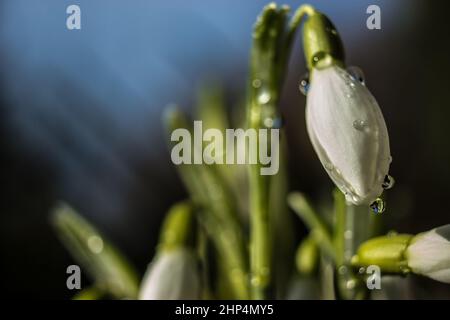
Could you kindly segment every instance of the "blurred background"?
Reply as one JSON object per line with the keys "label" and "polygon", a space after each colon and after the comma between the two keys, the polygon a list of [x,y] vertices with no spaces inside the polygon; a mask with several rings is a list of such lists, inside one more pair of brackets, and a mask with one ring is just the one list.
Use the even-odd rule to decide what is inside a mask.
{"label": "blurred background", "polygon": [[[252,25],[267,1],[145,0],[123,1],[3,0],[0,4],[0,162],[2,194],[0,217],[2,294],[15,298],[67,298],[73,295],[66,287],[66,267],[74,262],[56,237],[49,223],[48,213],[57,200],[64,199],[91,221],[126,254],[142,274],[153,254],[162,217],[171,204],[187,196],[171,162],[161,119],[164,107],[175,102],[188,112],[194,105],[198,87],[211,79],[222,82],[230,107],[244,98]],[[393,160],[390,173],[396,180],[396,186],[388,192],[386,217],[391,228],[401,232],[416,233],[450,222],[450,214],[446,203],[450,195],[450,99],[449,94],[450,54],[448,12],[448,1],[403,0],[339,1],[319,0],[309,2],[328,15],[339,30],[346,48],[347,64],[361,67],[365,74],[367,84],[382,108],[389,130]],[[298,90],[299,79],[306,72],[300,43],[297,39],[284,89],[281,107],[285,119],[289,154],[290,189],[301,190],[313,198],[330,197],[331,183],[316,158],[306,134],[304,119],[305,98]],[[448,286],[424,279],[416,279],[417,298],[449,297]],[[66,8],[71,4],[80,5],[82,30],[66,29]],[[368,30],[366,9],[372,3],[381,7],[381,30]],[[282,1],[295,9],[304,1]],[[298,239],[306,232],[298,221]]]}

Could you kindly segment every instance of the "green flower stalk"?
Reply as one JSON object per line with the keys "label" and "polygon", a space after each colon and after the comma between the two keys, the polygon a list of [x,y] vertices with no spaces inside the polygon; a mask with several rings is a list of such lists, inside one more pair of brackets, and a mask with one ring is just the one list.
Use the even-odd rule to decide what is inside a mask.
{"label": "green flower stalk", "polygon": [[344,66],[344,51],[341,39],[336,29],[330,20],[323,14],[315,10],[309,13],[309,17],[305,22],[303,28],[303,43],[305,59],[309,70],[313,70],[313,68],[323,69],[335,65]]}
{"label": "green flower stalk", "polygon": [[[273,2],[265,7],[255,23],[253,34],[253,43],[250,58],[250,71],[248,83],[247,122],[248,127],[257,130],[261,128],[268,129],[280,129],[281,118],[277,108],[295,33],[297,28],[301,21],[308,13],[312,13],[313,9],[309,6],[301,6],[296,12],[286,28],[287,16],[290,7],[284,6],[278,7]],[[248,165],[250,203],[249,207],[251,232],[250,245],[250,264],[252,297],[256,299],[263,299],[273,296],[274,287],[273,280],[274,280],[272,243],[276,232],[271,216],[271,192],[274,178],[260,175],[260,164]],[[269,152],[273,152],[269,145],[268,147]]]}
{"label": "green flower stalk", "polygon": [[[191,198],[198,209],[196,212],[202,225],[213,243],[218,253],[220,268],[223,272],[221,274],[228,290],[227,294],[219,297],[231,299],[248,299],[249,295],[248,288],[246,248],[240,224],[237,215],[236,202],[231,191],[228,187],[227,183],[223,179],[215,166],[205,165],[179,165],[177,168],[184,183],[191,196]],[[178,128],[185,128],[189,130],[188,122],[183,114],[176,108],[170,108],[165,115],[165,122],[169,133]],[[193,150],[193,152],[198,152],[198,150]]]}
{"label": "green flower stalk", "polygon": [[[281,61],[285,61],[284,51],[280,50],[283,46],[285,39],[285,22],[288,9],[284,7],[279,9],[272,3],[264,8],[254,27],[250,65],[249,94],[247,105],[247,117],[248,127],[256,129],[265,128],[268,122],[274,123],[275,119],[279,117],[277,110],[277,106],[282,78],[285,67]],[[253,299],[265,299],[271,295],[272,285],[272,230],[270,224],[269,204],[270,194],[270,177],[260,175],[260,164],[249,165],[250,220],[251,226],[250,253],[251,291]]]}

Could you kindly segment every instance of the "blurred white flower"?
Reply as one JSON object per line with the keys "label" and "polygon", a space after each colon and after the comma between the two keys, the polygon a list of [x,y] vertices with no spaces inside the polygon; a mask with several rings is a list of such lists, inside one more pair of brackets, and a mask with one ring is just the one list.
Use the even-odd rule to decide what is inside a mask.
{"label": "blurred white flower", "polygon": [[420,274],[441,282],[450,283],[450,223],[427,232],[421,233],[415,236],[412,240],[406,251],[406,255],[409,268],[411,268],[414,273]]}
{"label": "blurred white flower", "polygon": [[190,300],[199,298],[200,294],[200,277],[196,259],[194,253],[188,249],[178,248],[171,250],[165,250],[157,254],[153,262],[150,264],[142,281],[139,296],[139,300],[175,300],[186,299]]}
{"label": "blurred white flower", "polygon": [[387,128],[381,111],[376,101],[365,85],[339,66],[332,65],[322,69],[312,68],[311,80],[307,96],[306,119],[308,132],[314,148],[322,164],[333,181],[345,195],[347,201],[356,205],[365,204],[371,204],[383,191],[382,185],[387,174],[391,160]]}

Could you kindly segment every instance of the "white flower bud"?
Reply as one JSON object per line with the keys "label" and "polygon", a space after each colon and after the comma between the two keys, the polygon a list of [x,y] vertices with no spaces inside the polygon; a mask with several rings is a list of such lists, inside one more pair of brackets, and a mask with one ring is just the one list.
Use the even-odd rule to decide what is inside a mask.
{"label": "white flower bud", "polygon": [[415,236],[412,240],[406,251],[406,255],[409,268],[415,273],[420,274],[441,282],[450,283],[450,223],[427,232],[421,233]]}
{"label": "white flower bud", "polygon": [[310,88],[307,96],[306,119],[308,132],[314,148],[322,164],[335,184],[345,195],[347,201],[356,205],[372,203],[383,191],[382,185],[385,177],[388,173],[389,167],[391,161],[388,134],[384,118],[376,101],[365,85],[353,78],[349,73],[338,66],[332,65],[323,69],[312,68]]}
{"label": "white flower bud", "polygon": [[154,260],[149,266],[142,282],[139,295],[139,300],[179,300],[186,299],[190,300],[199,298],[200,294],[200,276],[197,266],[197,262],[193,252],[188,249],[179,248],[171,250],[165,250],[157,254]]}

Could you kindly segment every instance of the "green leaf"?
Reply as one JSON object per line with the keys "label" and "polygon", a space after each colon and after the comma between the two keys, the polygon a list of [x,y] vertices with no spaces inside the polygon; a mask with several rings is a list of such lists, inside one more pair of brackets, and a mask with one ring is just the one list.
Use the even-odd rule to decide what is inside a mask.
{"label": "green leaf", "polygon": [[85,219],[65,203],[60,203],[53,211],[51,218],[52,223],[56,230],[62,242],[77,261],[85,268],[92,278],[96,286],[106,293],[110,294],[116,298],[128,298],[132,299],[137,297],[138,289],[138,278],[136,273],[130,264],[119,251],[115,248]]}

